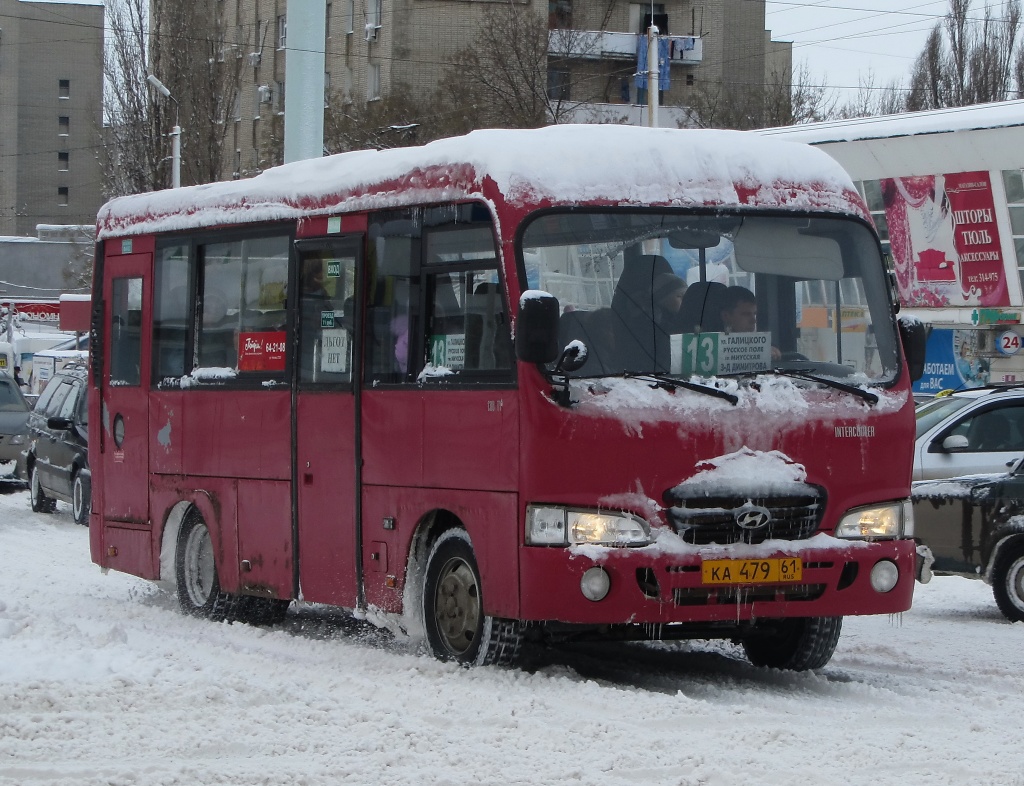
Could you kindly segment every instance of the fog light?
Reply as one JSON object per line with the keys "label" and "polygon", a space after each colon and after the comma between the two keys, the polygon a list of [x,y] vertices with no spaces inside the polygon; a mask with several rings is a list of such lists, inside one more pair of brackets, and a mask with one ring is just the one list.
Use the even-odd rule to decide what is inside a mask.
{"label": "fog light", "polygon": [[872,567],[870,574],[870,581],[874,590],[881,593],[885,593],[891,590],[896,586],[899,576],[899,571],[897,565],[893,562],[889,560],[881,560]]}
{"label": "fog light", "polygon": [[602,567],[590,567],[583,575],[581,579],[581,591],[586,598],[592,601],[599,601],[605,598],[610,589],[610,576]]}

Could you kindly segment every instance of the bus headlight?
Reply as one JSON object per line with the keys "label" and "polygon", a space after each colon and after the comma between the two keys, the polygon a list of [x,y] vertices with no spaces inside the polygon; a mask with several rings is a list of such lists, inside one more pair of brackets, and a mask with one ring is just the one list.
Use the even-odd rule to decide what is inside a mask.
{"label": "bus headlight", "polygon": [[882,540],[913,537],[913,515],[911,503],[908,499],[888,504],[855,509],[847,513],[836,528],[835,535],[840,538],[868,540]]}
{"label": "bus headlight", "polygon": [[625,512],[617,513],[549,506],[529,506],[527,511],[526,534],[526,543],[530,545],[548,545],[593,544],[620,546],[640,546],[649,544],[649,531],[646,523],[640,518]]}

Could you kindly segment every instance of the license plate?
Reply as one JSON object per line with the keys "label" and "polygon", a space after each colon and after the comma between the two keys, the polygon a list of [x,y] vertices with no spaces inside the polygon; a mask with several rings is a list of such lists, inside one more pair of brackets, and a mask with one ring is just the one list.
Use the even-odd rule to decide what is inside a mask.
{"label": "license plate", "polygon": [[702,583],[716,585],[737,585],[791,582],[799,582],[802,578],[802,560],[798,558],[772,558],[759,560],[751,559],[706,560],[702,564]]}

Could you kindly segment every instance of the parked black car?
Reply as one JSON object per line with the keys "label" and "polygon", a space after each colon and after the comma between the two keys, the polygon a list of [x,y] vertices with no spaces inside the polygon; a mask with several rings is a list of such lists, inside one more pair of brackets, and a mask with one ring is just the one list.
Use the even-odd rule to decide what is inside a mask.
{"label": "parked black car", "polygon": [[934,560],[932,571],[937,574],[950,574],[981,578],[991,585],[998,608],[1010,621],[1024,621],[1024,462],[1018,462],[1014,470],[1006,474],[970,475],[947,479],[914,482],[912,494],[916,537],[931,549]]}
{"label": "parked black car", "polygon": [[24,477],[22,456],[27,440],[27,423],[30,411],[30,406],[12,376],[0,370],[0,486],[24,487]]}
{"label": "parked black car", "polygon": [[28,430],[29,444],[25,454],[25,465],[30,481],[31,504],[34,511],[49,513],[55,511],[57,499],[71,504],[74,518],[77,523],[87,526],[91,502],[91,478],[88,462],[88,448],[87,374],[85,365],[76,365],[65,368],[48,382],[29,417]]}

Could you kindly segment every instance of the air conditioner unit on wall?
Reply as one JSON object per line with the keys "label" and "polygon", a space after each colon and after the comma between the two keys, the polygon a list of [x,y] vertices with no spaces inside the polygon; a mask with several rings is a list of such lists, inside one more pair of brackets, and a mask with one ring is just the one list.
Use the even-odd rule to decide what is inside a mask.
{"label": "air conditioner unit on wall", "polygon": [[248,62],[251,67],[255,68],[259,66],[261,62],[261,52],[252,52],[248,54]]}
{"label": "air conditioner unit on wall", "polygon": [[273,91],[271,87],[267,85],[260,85],[258,88],[259,99],[260,103],[268,104],[272,102],[273,95]]}
{"label": "air conditioner unit on wall", "polygon": [[371,23],[367,23],[364,28],[365,40],[370,41],[376,40],[377,36],[377,26]]}

